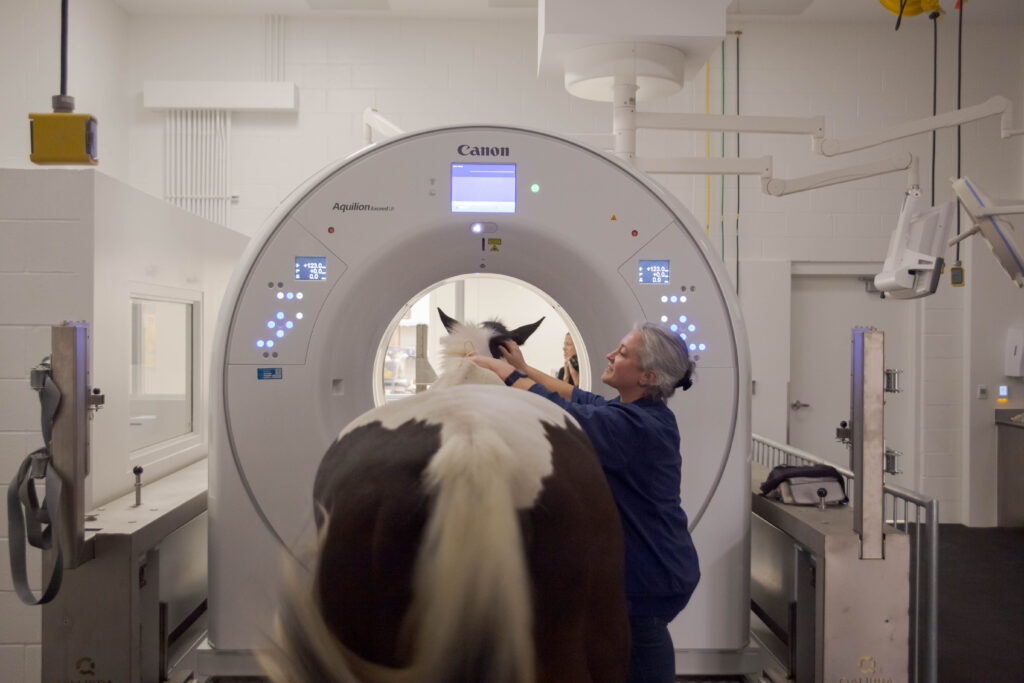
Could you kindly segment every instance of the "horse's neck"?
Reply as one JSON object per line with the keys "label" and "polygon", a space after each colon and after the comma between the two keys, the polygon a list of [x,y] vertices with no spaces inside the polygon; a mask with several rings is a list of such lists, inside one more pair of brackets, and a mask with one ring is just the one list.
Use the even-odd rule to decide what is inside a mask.
{"label": "horse's neck", "polygon": [[443,388],[465,384],[488,384],[501,385],[502,381],[491,371],[481,367],[467,358],[453,358],[446,361],[444,370],[437,380],[430,387],[435,388]]}

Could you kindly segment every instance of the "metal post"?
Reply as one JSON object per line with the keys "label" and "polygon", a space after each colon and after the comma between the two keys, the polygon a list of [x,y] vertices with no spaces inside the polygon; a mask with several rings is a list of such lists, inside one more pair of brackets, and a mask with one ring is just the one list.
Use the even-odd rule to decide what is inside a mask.
{"label": "metal post", "polygon": [[861,559],[884,559],[883,512],[884,418],[884,332],[871,328],[854,328],[852,343],[851,424],[852,433],[851,466],[857,480],[854,495],[854,530],[861,535]]}
{"label": "metal post", "polygon": [[430,364],[427,356],[428,338],[428,325],[419,323],[416,327],[415,368],[415,389],[416,393],[420,393],[426,390],[430,384],[437,380],[437,376]]}
{"label": "metal post", "polygon": [[[927,555],[928,566],[926,579],[928,599],[923,601],[926,606],[926,645],[923,665],[924,673],[920,680],[930,683],[935,683],[938,679],[937,653],[938,641],[938,600],[939,542],[939,500],[930,500],[927,505],[927,528],[928,540],[927,544],[929,551]],[[917,532],[920,533],[920,525]]]}
{"label": "metal post", "polygon": [[88,399],[88,325],[84,323],[66,323],[51,328],[51,362],[53,378],[62,394],[61,402],[54,418],[51,449],[53,466],[62,479],[63,493],[58,512],[62,517],[62,532],[60,540],[65,570],[77,567],[87,560],[84,543],[85,479],[89,472],[87,419]]}

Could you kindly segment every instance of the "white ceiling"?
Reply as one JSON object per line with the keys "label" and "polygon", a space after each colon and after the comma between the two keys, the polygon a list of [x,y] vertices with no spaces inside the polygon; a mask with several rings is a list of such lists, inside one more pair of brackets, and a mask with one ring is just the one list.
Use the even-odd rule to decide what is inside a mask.
{"label": "white ceiling", "polygon": [[[130,14],[177,15],[368,15],[402,17],[497,18],[511,16],[533,16],[537,10],[537,0],[114,0]],[[895,23],[895,16],[883,8],[878,0],[733,0],[729,10],[730,17],[779,21]],[[964,21],[1024,25],[1024,0],[974,0],[964,4]],[[942,6],[950,16],[955,14],[955,0],[941,0]]]}

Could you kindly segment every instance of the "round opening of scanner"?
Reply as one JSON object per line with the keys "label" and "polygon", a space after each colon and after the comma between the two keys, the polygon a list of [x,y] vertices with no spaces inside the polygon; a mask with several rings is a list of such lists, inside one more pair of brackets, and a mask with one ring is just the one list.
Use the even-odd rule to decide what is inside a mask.
{"label": "round opening of scanner", "polygon": [[442,339],[447,333],[435,312],[439,308],[459,320],[478,324],[490,320],[498,320],[510,328],[545,319],[523,350],[527,363],[555,376],[564,363],[563,346],[565,334],[571,334],[579,363],[581,388],[590,388],[590,363],[584,342],[576,326],[563,308],[547,293],[523,280],[509,276],[472,273],[443,280],[414,295],[392,319],[378,347],[374,362],[374,403],[378,406],[406,398],[426,389],[443,370]]}

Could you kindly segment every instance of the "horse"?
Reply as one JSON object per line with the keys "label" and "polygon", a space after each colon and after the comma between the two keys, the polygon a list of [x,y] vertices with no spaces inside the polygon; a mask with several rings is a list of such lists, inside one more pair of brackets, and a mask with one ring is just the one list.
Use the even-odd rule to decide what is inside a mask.
{"label": "horse", "polygon": [[461,323],[437,309],[449,334],[442,341],[444,360],[440,377],[427,392],[366,412],[344,428],[322,458],[312,492],[320,546],[305,586],[293,578],[291,594],[278,614],[275,652],[263,661],[272,681],[391,683],[620,683],[627,675],[630,639],[624,588],[624,552],[620,517],[593,447],[574,419],[553,403],[532,393],[503,387],[500,379],[468,358],[482,352],[499,358],[498,346],[507,339],[523,344],[543,320],[510,331],[497,320],[475,325]]}

